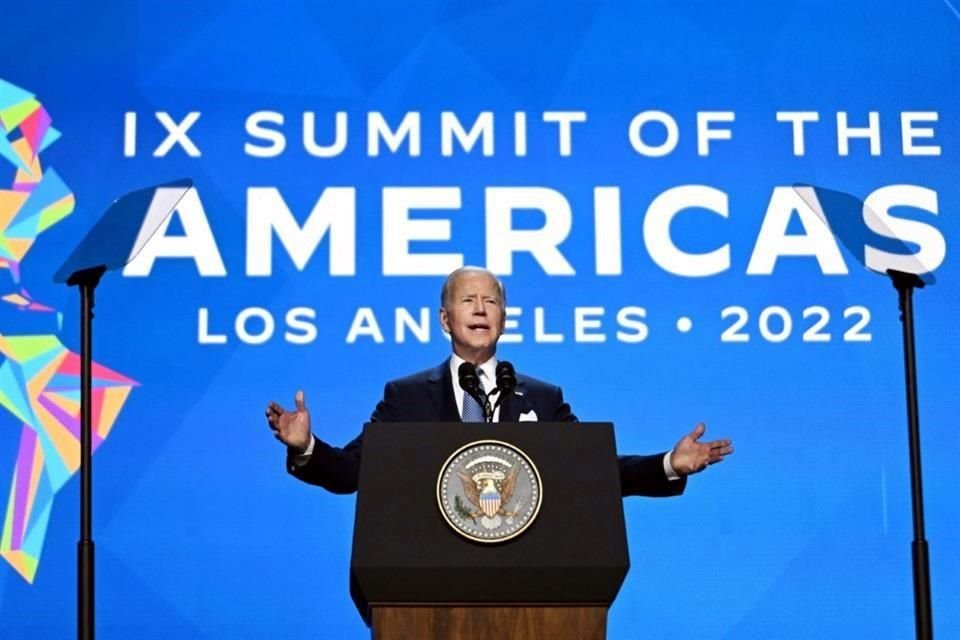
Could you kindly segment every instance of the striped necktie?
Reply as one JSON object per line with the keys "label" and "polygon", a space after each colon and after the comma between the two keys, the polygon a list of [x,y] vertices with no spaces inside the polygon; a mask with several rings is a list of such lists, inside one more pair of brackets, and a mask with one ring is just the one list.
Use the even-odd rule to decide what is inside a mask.
{"label": "striped necktie", "polygon": [[[475,398],[465,391],[464,392],[462,412],[462,422],[485,422],[485,419],[483,407]],[[484,370],[477,368],[478,376],[480,380],[480,391],[482,395],[484,392]]]}

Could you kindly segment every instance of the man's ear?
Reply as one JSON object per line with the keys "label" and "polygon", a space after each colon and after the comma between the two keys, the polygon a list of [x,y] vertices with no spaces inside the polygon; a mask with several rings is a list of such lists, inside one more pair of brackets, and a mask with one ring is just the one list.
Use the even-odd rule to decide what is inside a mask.
{"label": "man's ear", "polygon": [[448,318],[447,313],[445,308],[441,307],[439,310],[439,318],[441,326],[444,331],[449,334],[450,330]]}

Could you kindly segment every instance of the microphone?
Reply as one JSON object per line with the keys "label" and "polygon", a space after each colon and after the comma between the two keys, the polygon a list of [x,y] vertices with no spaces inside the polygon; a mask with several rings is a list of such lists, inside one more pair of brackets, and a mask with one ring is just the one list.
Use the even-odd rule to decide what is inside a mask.
{"label": "microphone", "polygon": [[499,406],[508,396],[512,395],[517,385],[516,375],[513,365],[507,361],[500,361],[497,365],[495,370],[496,386],[499,392],[494,409]]}
{"label": "microphone", "polygon": [[497,387],[500,391],[501,399],[505,396],[512,394],[517,385],[516,375],[513,365],[507,361],[500,361],[496,367],[496,383]]}
{"label": "microphone", "polygon": [[459,384],[462,389],[479,403],[483,407],[485,420],[489,422],[492,418],[493,410],[491,409],[489,401],[481,386],[478,372],[475,366],[468,362],[463,362],[458,369]]}
{"label": "microphone", "polygon": [[479,390],[480,386],[479,376],[474,365],[468,362],[463,362],[458,369],[459,383],[460,387],[472,395],[476,395]]}

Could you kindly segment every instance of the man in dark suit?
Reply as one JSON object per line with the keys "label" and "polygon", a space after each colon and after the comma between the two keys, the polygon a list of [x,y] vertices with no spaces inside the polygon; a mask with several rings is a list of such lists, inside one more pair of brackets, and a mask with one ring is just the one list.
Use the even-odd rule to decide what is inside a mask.
{"label": "man in dark suit", "polygon": [[[497,342],[504,329],[506,296],[502,283],[489,271],[475,267],[464,267],[453,272],[444,283],[441,293],[440,323],[451,338],[453,355],[435,368],[389,382],[370,422],[479,421],[483,414],[478,402],[455,383],[456,373],[464,362],[475,365],[483,387],[490,389],[494,386]],[[272,401],[265,410],[268,424],[276,437],[288,447],[287,471],[303,481],[321,486],[334,493],[350,493],[357,490],[362,442],[362,434],[342,448],[332,447],[313,435],[302,391],[297,391],[295,411],[287,411]],[[669,496],[683,493],[687,476],[723,459],[733,451],[730,440],[698,442],[706,428],[701,424],[683,437],[671,451],[649,456],[619,456],[622,495]],[[516,393],[505,398],[494,414],[495,421],[577,421],[559,387],[519,374]]]}

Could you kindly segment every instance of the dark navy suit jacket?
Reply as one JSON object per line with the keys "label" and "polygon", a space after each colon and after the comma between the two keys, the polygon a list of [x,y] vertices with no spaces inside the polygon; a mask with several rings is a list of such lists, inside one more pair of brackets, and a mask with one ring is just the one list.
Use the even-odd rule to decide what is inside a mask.
{"label": "dark navy suit jacket", "polygon": [[[434,368],[386,383],[383,397],[371,417],[371,422],[460,422],[448,359]],[[351,493],[357,491],[362,443],[362,433],[342,448],[332,447],[315,437],[313,454],[306,465],[297,466],[288,458],[288,471],[300,480],[320,486],[334,493]],[[517,422],[521,414],[533,410],[540,422],[576,422],[577,418],[563,399],[560,387],[518,374],[517,394],[506,398],[501,404],[499,422]],[[686,484],[686,478],[671,481],[666,477],[663,467],[663,453],[647,456],[618,456],[622,494],[661,497],[682,494]]]}

